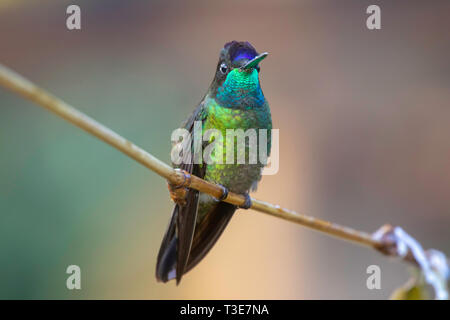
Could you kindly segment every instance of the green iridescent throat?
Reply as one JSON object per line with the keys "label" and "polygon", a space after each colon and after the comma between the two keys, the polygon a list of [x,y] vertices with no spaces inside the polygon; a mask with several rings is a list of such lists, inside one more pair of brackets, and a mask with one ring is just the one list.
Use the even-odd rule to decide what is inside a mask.
{"label": "green iridescent throat", "polygon": [[255,68],[249,71],[243,71],[237,68],[230,71],[224,83],[218,88],[216,96],[216,101],[221,105],[228,108],[250,109],[260,107],[264,104],[265,100],[260,85],[258,76],[258,72]]}

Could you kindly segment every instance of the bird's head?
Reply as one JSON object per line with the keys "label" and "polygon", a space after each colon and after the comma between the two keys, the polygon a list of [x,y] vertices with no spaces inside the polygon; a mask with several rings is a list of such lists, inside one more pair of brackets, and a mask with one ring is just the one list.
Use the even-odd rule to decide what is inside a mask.
{"label": "bird's head", "polygon": [[241,42],[234,41],[226,43],[221,51],[214,79],[211,87],[211,91],[222,104],[228,107],[238,107],[242,103],[242,99],[248,100],[254,98],[261,100],[263,97],[259,82],[260,62],[267,57],[268,53],[266,52],[259,54],[249,42]]}

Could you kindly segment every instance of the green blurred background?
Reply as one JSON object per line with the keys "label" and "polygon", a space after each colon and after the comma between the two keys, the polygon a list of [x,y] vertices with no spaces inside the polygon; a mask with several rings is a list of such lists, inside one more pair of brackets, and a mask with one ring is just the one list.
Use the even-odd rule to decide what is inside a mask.
{"label": "green blurred background", "polygon": [[[223,1],[62,1],[0,0],[0,61],[169,163],[170,134],[200,101],[212,78],[219,51],[227,40],[249,40],[258,50],[271,52],[262,65],[261,84],[272,109],[274,127],[280,129],[280,169],[277,175],[264,177],[255,197],[312,215],[371,232],[386,222],[403,227],[424,245],[450,253],[450,165],[450,69],[450,1],[376,1],[382,11],[382,30],[370,31],[365,27],[366,8],[375,1]],[[171,205],[164,180],[105,144],[42,109],[0,88],[0,298],[46,299],[113,298],[133,299],[200,298],[288,299],[339,298],[384,299],[409,277],[405,267],[364,248],[332,239],[290,223],[255,212],[239,212],[205,260],[183,278],[181,285],[157,283],[154,276],[156,255],[171,212]],[[70,3],[81,6],[82,31],[67,31],[65,10]],[[82,267],[82,290],[67,290],[65,268],[73,263]],[[382,290],[366,289],[366,268],[373,263],[382,267]]]}

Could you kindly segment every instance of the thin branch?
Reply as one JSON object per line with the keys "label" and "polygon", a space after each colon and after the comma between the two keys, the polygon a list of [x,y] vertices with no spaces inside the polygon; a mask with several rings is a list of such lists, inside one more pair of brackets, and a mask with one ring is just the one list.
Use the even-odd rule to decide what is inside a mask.
{"label": "thin branch", "polygon": [[[193,175],[189,175],[181,171],[174,169],[118,134],[56,97],[35,85],[15,72],[0,64],[0,84],[21,96],[50,111],[114,147],[164,178],[172,184],[185,186],[213,196],[219,199],[222,195],[223,189],[219,186],[206,181]],[[393,249],[397,246],[397,240],[390,236],[392,230],[387,228],[385,233],[378,232],[376,236],[367,233],[285,209],[273,204],[252,198],[252,209],[293,222],[337,238],[349,241],[372,248],[387,255],[399,257],[406,261],[418,264],[414,256],[409,253],[405,254]],[[224,201],[236,205],[241,205],[245,204],[245,198],[241,195],[230,192]]]}

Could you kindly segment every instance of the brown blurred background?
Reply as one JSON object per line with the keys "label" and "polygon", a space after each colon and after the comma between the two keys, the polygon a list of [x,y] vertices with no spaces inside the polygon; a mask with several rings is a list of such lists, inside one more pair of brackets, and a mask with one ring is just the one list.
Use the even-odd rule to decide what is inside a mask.
{"label": "brown blurred background", "polygon": [[[260,1],[54,1],[0,0],[0,62],[14,69],[167,162],[170,150],[170,134],[200,101],[212,78],[219,51],[226,41],[248,40],[260,51],[271,52],[261,66],[262,87],[272,109],[274,127],[280,129],[280,169],[277,175],[264,177],[254,197],[369,232],[388,222],[402,227],[425,245],[450,253],[450,143],[450,1],[442,1]],[[172,206],[163,180],[117,151],[19,97],[0,88],[0,298],[53,298],[198,299],[202,298],[245,299],[384,299],[409,277],[405,266],[363,248],[330,238],[284,221],[251,211],[237,213],[215,247],[200,265],[184,277],[181,285],[156,283],[154,271],[157,252],[170,215]],[[67,291],[65,270],[70,263],[82,267],[82,290]],[[70,3],[81,6],[82,31],[66,30],[66,8]],[[380,5],[382,30],[370,31],[366,28],[366,7],[371,4]],[[366,268],[373,263],[381,266],[381,290],[366,289]]]}

